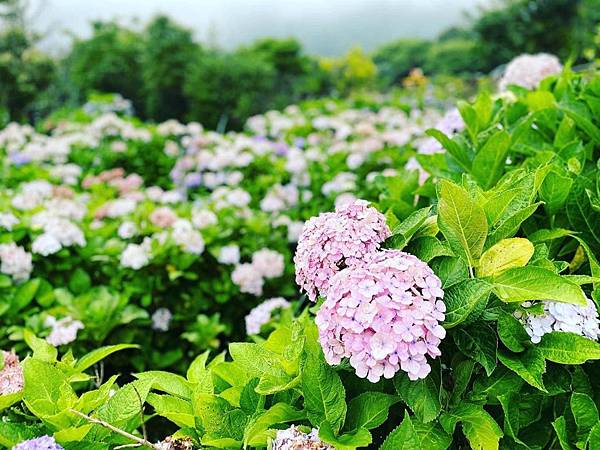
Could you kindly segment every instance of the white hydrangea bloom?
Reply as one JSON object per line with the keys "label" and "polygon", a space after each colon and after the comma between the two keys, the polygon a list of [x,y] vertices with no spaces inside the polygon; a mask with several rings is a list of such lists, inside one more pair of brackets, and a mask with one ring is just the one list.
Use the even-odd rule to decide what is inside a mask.
{"label": "white hydrangea bloom", "polygon": [[118,236],[122,239],[129,239],[133,237],[137,234],[137,227],[135,223],[130,221],[124,221],[119,227],[117,232]]}
{"label": "white hydrangea bloom", "polygon": [[240,259],[240,251],[239,246],[235,245],[229,245],[221,248],[217,260],[222,264],[235,264],[239,263]]}
{"label": "white hydrangea bloom", "polygon": [[556,56],[545,53],[533,54],[526,54],[521,55],[513,59],[507,66],[499,84],[500,91],[506,91],[509,85],[517,85],[529,89],[536,89],[541,81],[551,75],[561,72],[563,68],[559,60]]}
{"label": "white hydrangea bloom", "polygon": [[[598,317],[598,312],[593,301],[588,299],[585,306],[571,304],[559,302],[543,301],[544,313],[540,315],[536,315],[532,313],[523,313],[518,311],[514,314],[523,324],[533,343],[539,343],[543,335],[556,331],[571,332],[596,341],[600,336],[600,323]],[[523,306],[528,307],[531,303],[524,303]]]}
{"label": "white hydrangea bloom", "polygon": [[197,209],[192,212],[192,223],[195,227],[199,229],[203,229],[218,223],[218,219],[216,215],[211,211],[207,209]]}
{"label": "white hydrangea bloom", "polygon": [[19,219],[11,213],[0,213],[0,228],[3,228],[9,231],[13,230],[12,229],[15,225],[19,224]]}
{"label": "white hydrangea bloom", "polygon": [[68,316],[58,320],[52,316],[48,316],[44,322],[45,326],[52,328],[51,333],[47,336],[46,341],[56,347],[68,344],[76,340],[78,331],[85,328],[84,327],[83,323]]}
{"label": "white hydrangea bloom", "polygon": [[170,323],[172,319],[172,313],[166,308],[159,308],[153,313],[151,318],[152,320],[152,329],[165,332],[169,330]]}
{"label": "white hydrangea bloom", "polygon": [[130,268],[137,270],[145,266],[150,262],[150,256],[149,241],[145,241],[144,243],[139,245],[131,243],[127,245],[120,257],[120,263],[123,267]]}
{"label": "white hydrangea bloom", "polygon": [[56,253],[62,249],[62,246],[59,240],[51,233],[46,232],[36,237],[32,244],[32,252],[43,256],[47,256]]}
{"label": "white hydrangea bloom", "polygon": [[261,328],[264,324],[268,323],[274,310],[279,309],[285,309],[291,307],[290,303],[281,297],[278,297],[267,300],[251,310],[245,318],[246,328],[247,335],[258,334]]}
{"label": "white hydrangea bloom", "polygon": [[0,272],[12,276],[13,279],[18,282],[28,280],[33,269],[32,260],[32,255],[24,250],[22,246],[18,246],[14,243],[9,243],[7,244],[0,244]]}
{"label": "white hydrangea bloom", "polygon": [[234,284],[235,284],[239,287],[241,292],[248,293],[258,296],[262,295],[264,280],[261,273],[255,268],[253,264],[247,263],[237,265],[232,273],[231,278]]}
{"label": "white hydrangea bloom", "polygon": [[264,248],[254,253],[252,257],[252,264],[260,275],[266,278],[274,278],[279,277],[283,274],[285,267],[284,256],[276,251]]}

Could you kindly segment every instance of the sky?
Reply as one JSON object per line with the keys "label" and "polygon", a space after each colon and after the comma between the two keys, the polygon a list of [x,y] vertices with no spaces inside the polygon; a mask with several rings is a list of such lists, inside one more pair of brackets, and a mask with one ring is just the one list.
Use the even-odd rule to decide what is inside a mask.
{"label": "sky", "polygon": [[209,42],[229,50],[264,36],[283,37],[296,37],[303,43],[308,53],[329,56],[342,54],[351,47],[358,45],[368,51],[385,42],[404,37],[432,38],[448,27],[466,22],[465,12],[469,11],[476,14],[477,7],[491,3],[491,0],[42,0],[41,7],[34,19],[37,29],[50,34],[41,44],[45,50],[57,52],[64,51],[70,43],[69,33],[84,37],[90,34],[90,21],[116,19],[125,24],[137,23],[140,27],[156,14],[164,13],[193,30],[196,38],[202,42]]}

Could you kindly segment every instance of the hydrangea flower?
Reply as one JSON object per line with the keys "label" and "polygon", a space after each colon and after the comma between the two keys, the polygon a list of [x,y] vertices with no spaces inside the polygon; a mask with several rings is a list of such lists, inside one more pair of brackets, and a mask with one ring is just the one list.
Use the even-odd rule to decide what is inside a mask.
{"label": "hydrangea flower", "polygon": [[18,282],[28,280],[33,269],[32,260],[32,255],[24,250],[24,248],[13,243],[6,244],[0,244],[0,272],[12,276],[13,279]]}
{"label": "hydrangea flower", "polygon": [[253,264],[249,263],[238,264],[231,275],[231,278],[234,284],[235,284],[239,287],[241,292],[248,293],[258,296],[262,295],[264,280],[261,273],[256,268]]}
{"label": "hydrangea flower", "polygon": [[172,319],[172,314],[169,309],[165,308],[158,308],[152,315],[151,319],[152,321],[152,329],[159,331],[165,332],[169,330],[170,323]]}
{"label": "hydrangea flower", "polygon": [[63,447],[56,443],[55,438],[46,435],[41,437],[24,441],[12,447],[12,450],[64,450]]}
{"label": "hydrangea flower", "polygon": [[0,371],[0,395],[14,394],[23,390],[24,382],[23,370],[20,364],[18,356],[13,352],[2,351],[4,364],[3,368]]}
{"label": "hydrangea flower", "polygon": [[150,260],[150,256],[149,241],[146,241],[140,245],[131,243],[127,245],[120,257],[120,262],[121,266],[138,270],[148,264]]}
{"label": "hydrangea flower", "polygon": [[155,209],[149,216],[149,220],[156,226],[160,228],[167,228],[171,226],[176,222],[178,218],[176,213],[169,207],[164,206]]}
{"label": "hydrangea flower", "polygon": [[318,430],[313,428],[309,434],[303,432],[298,428],[293,425],[289,428],[284,430],[278,430],[275,439],[271,444],[271,450],[334,450],[334,447],[321,441],[318,436]]}
{"label": "hydrangea flower", "polygon": [[247,335],[258,334],[262,326],[270,321],[273,311],[277,309],[285,309],[291,306],[288,301],[281,297],[276,297],[265,301],[251,310],[245,318],[246,328]]}
{"label": "hydrangea flower", "polygon": [[76,340],[77,334],[79,330],[84,329],[83,323],[68,316],[58,320],[52,316],[48,316],[45,321],[44,325],[52,328],[51,333],[46,338],[47,342],[56,347],[68,344]]}
{"label": "hydrangea flower", "polygon": [[376,383],[381,377],[392,378],[398,370],[406,371],[411,380],[425,378],[431,370],[426,355],[434,358],[441,355],[438,347],[446,332],[440,324],[445,318],[445,305],[442,300],[444,294],[440,280],[427,264],[410,254],[396,250],[386,250],[372,254],[365,264],[348,268],[335,275],[327,292],[325,301],[318,312],[315,321],[319,330],[319,340],[328,363],[334,365],[339,364],[343,358],[348,358],[357,375]]}
{"label": "hydrangea flower", "polygon": [[[598,340],[600,336],[600,325],[598,312],[593,301],[587,299],[587,304],[584,306],[558,302],[548,301],[543,302],[544,313],[540,315],[527,312],[516,311],[515,315],[523,324],[533,343],[539,343],[543,335],[556,331],[569,332],[577,334],[593,340]],[[529,307],[532,303],[526,302],[522,306]]]}
{"label": "hydrangea flower", "polygon": [[59,240],[53,235],[46,232],[36,237],[32,244],[32,252],[43,256],[47,256],[56,253],[62,249],[62,246]]}
{"label": "hydrangea flower", "polygon": [[332,277],[343,268],[362,262],[367,255],[379,249],[380,244],[391,234],[386,224],[384,216],[375,209],[368,206],[369,202],[362,200],[355,201],[338,206],[335,212],[328,212],[312,218],[306,222],[299,240],[294,260],[296,272],[296,283],[305,291],[313,302],[319,294],[324,295]]}
{"label": "hydrangea flower", "polygon": [[537,88],[540,82],[549,76],[561,72],[563,68],[559,60],[556,56],[545,53],[537,54],[523,54],[513,59],[507,66],[499,83],[499,87],[500,91],[506,91],[509,85],[517,85],[529,89],[533,89]]}
{"label": "hydrangea flower", "polygon": [[284,256],[276,251],[264,248],[254,253],[252,257],[252,264],[261,275],[267,279],[280,277],[283,273],[285,268]]}
{"label": "hydrangea flower", "polygon": [[3,228],[9,230],[7,231],[11,231],[14,226],[18,224],[19,224],[19,219],[11,213],[0,213],[0,228]]}
{"label": "hydrangea flower", "polygon": [[235,245],[229,245],[221,248],[217,259],[219,263],[224,264],[235,264],[239,263],[240,259],[240,251],[239,246]]}

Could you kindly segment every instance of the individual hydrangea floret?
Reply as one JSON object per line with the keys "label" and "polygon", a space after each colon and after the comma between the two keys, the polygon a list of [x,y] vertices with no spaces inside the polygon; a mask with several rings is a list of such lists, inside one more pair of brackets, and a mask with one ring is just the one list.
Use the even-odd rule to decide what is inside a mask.
{"label": "individual hydrangea floret", "polygon": [[340,364],[343,358],[347,358],[359,377],[366,377],[372,382],[377,382],[382,377],[391,378],[400,370],[406,371],[411,380],[425,378],[431,370],[426,355],[434,358],[441,355],[439,344],[445,336],[445,330],[440,324],[445,318],[445,305],[442,299],[444,295],[441,282],[428,265],[414,256],[397,250],[385,250],[372,255],[363,265],[348,268],[340,272],[333,278],[324,303],[317,313],[316,321],[319,331],[319,340],[328,363],[334,365]]}
{"label": "individual hydrangea floret", "polygon": [[343,204],[337,207],[335,212],[323,213],[307,221],[300,236],[294,260],[296,273],[296,283],[305,291],[313,302],[319,294],[324,295],[333,276],[342,269],[362,262],[367,255],[379,249],[380,244],[391,234],[383,215],[369,205],[369,201],[357,200],[353,202]]}
{"label": "individual hydrangea floret", "polygon": [[291,306],[288,301],[281,297],[277,297],[267,300],[251,310],[245,318],[246,327],[246,331],[248,335],[256,334],[260,333],[261,327],[270,321],[274,310],[281,309],[285,309]]}
{"label": "individual hydrangea floret", "polygon": [[44,325],[52,328],[50,333],[46,338],[47,342],[56,347],[68,344],[76,340],[78,331],[84,329],[84,324],[80,321],[68,316],[58,320],[52,316],[48,316],[45,321]]}
{"label": "individual hydrangea floret", "polygon": [[[515,312],[515,316],[522,322],[533,343],[539,343],[543,335],[556,331],[569,332],[577,334],[593,340],[598,340],[600,336],[600,325],[598,312],[593,301],[587,299],[587,303],[585,306],[551,301],[544,301],[543,304],[544,313],[539,315],[532,313],[519,311]],[[531,303],[527,302],[522,305],[526,308],[531,306]]]}
{"label": "individual hydrangea floret", "polygon": [[537,54],[523,54],[513,59],[507,66],[499,83],[499,87],[500,91],[506,91],[509,85],[517,85],[529,89],[533,89],[537,88],[540,82],[547,77],[561,72],[563,68],[559,60],[556,56],[545,53]]}
{"label": "individual hydrangea floret", "polygon": [[0,395],[4,395],[13,394],[22,391],[24,386],[24,380],[23,371],[18,356],[13,352],[2,351],[3,359],[3,367],[0,371]]}
{"label": "individual hydrangea floret", "polygon": [[64,450],[63,447],[56,443],[54,438],[46,435],[41,437],[24,441],[12,447],[12,450]]}
{"label": "individual hydrangea floret", "polygon": [[280,277],[283,273],[285,268],[284,256],[276,251],[265,248],[255,252],[252,258],[252,264],[259,273],[264,277],[268,279]]}
{"label": "individual hydrangea floret", "polygon": [[321,441],[318,436],[318,430],[313,428],[309,434],[305,433],[295,426],[293,424],[290,428],[283,430],[278,430],[275,439],[271,444],[271,450],[334,450],[334,447]]}

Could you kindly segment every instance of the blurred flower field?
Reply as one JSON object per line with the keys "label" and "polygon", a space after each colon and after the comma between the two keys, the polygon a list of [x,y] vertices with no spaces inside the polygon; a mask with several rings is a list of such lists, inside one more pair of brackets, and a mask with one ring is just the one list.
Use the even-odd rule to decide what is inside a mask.
{"label": "blurred flower field", "polygon": [[0,345],[0,445],[16,449],[104,450],[137,446],[163,450],[210,448],[292,450],[377,448],[382,450],[600,448],[600,357],[598,305],[600,301],[600,75],[595,65],[576,71],[550,54],[523,55],[510,62],[491,90],[487,81],[472,98],[457,98],[448,85],[429,86],[423,74],[414,70],[396,95],[373,94],[311,100],[250,117],[241,131],[216,132],[196,122],[145,122],[134,116],[130,101],[118,95],[93,96],[82,108],[59,111],[36,126],[11,123],[0,131]]}

